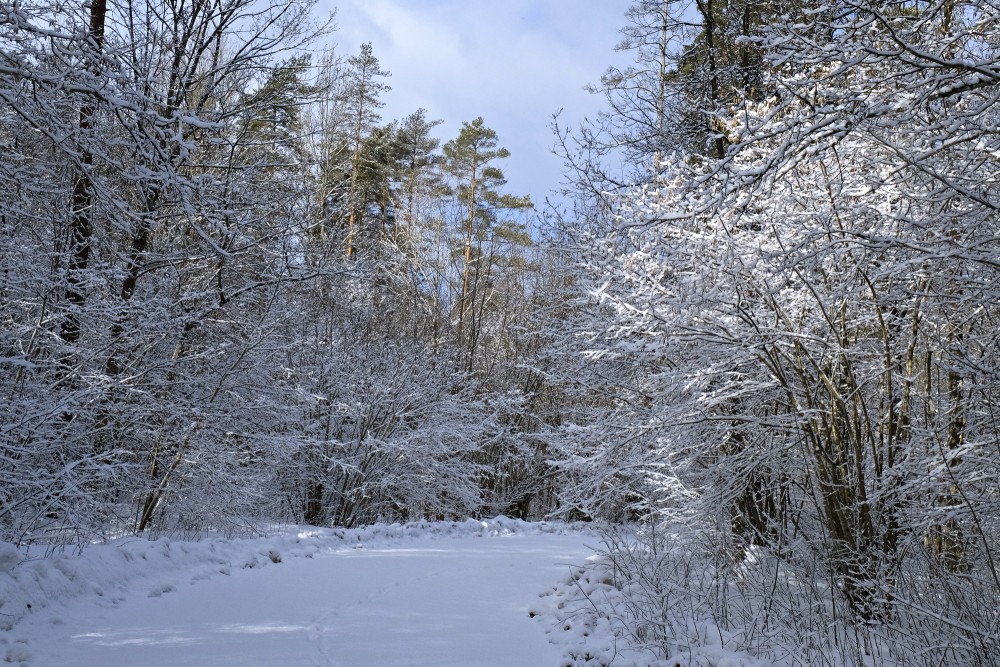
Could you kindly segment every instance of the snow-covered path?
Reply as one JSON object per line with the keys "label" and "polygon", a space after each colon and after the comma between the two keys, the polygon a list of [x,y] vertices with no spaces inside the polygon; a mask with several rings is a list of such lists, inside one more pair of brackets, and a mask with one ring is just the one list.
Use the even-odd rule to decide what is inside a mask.
{"label": "snow-covered path", "polygon": [[579,533],[525,532],[501,535],[463,533],[432,539],[389,540],[383,543],[324,544],[302,557],[285,557],[280,564],[245,569],[233,567],[226,576],[199,577],[183,570],[153,587],[147,579],[134,582],[118,600],[86,597],[70,601],[51,613],[27,618],[12,631],[14,641],[22,636],[28,648],[25,664],[44,667],[297,666],[389,667],[418,666],[556,667],[561,651],[546,640],[544,621],[529,619],[528,611],[541,592],[566,576],[570,563],[581,563],[590,552],[584,545],[595,541]]}

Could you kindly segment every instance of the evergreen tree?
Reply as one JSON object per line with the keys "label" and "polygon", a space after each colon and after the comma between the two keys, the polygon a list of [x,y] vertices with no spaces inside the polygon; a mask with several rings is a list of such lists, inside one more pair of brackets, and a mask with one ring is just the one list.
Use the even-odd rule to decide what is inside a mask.
{"label": "evergreen tree", "polygon": [[[460,347],[466,346],[467,364],[472,369],[476,336],[473,306],[475,305],[481,276],[485,267],[478,252],[474,252],[474,243],[495,229],[500,221],[499,217],[503,211],[521,210],[533,207],[530,198],[501,193],[500,189],[506,183],[502,170],[492,165],[495,161],[507,158],[510,154],[507,149],[498,146],[497,132],[485,126],[483,118],[479,117],[472,121],[464,123],[458,137],[444,145],[445,169],[457,182],[457,197],[465,206],[463,260],[460,297],[458,305],[457,339]],[[470,322],[474,326],[467,332],[467,326]]]}
{"label": "evergreen tree", "polygon": [[420,108],[403,120],[397,131],[396,142],[398,147],[396,167],[396,178],[400,192],[400,208],[403,213],[405,224],[410,228],[416,223],[418,198],[422,192],[440,191],[443,184],[438,168],[442,160],[442,156],[436,152],[441,142],[430,134],[442,121],[438,120],[429,121],[426,117],[426,110]]}
{"label": "evergreen tree", "polygon": [[381,119],[378,111],[384,104],[379,97],[391,88],[382,80],[391,74],[381,69],[378,59],[374,56],[371,43],[363,43],[358,54],[348,59],[344,77],[342,96],[344,107],[352,125],[350,138],[351,154],[349,184],[346,201],[347,213],[347,228],[346,253],[349,258],[354,255],[356,239],[360,226],[364,224],[365,206],[362,186],[362,175],[365,141],[378,125]]}

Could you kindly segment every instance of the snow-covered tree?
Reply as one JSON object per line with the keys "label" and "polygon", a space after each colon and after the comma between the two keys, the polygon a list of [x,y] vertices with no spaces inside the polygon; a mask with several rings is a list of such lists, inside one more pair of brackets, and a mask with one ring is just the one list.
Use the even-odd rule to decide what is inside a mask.
{"label": "snow-covered tree", "polygon": [[[683,150],[662,158],[662,176],[618,201],[619,223],[590,259],[591,292],[613,319],[604,329],[603,355],[630,360],[642,372],[640,393],[650,400],[647,425],[656,435],[645,466],[661,508],[676,517],[683,507],[702,532],[709,528],[726,544],[722,554],[776,557],[779,569],[761,568],[760,577],[781,577],[787,595],[814,595],[829,616],[852,622],[849,642],[831,632],[821,653],[859,662],[865,653],[914,665],[916,660],[989,664],[990,622],[973,611],[1000,594],[995,564],[998,508],[990,485],[995,469],[996,313],[997,109],[1000,91],[995,6],[982,2],[912,3],[856,2],[822,6],[761,28],[753,37],[765,60],[764,97],[742,95],[716,114],[725,149],[701,154]],[[773,642],[790,642],[796,623],[778,623],[788,635]]]}

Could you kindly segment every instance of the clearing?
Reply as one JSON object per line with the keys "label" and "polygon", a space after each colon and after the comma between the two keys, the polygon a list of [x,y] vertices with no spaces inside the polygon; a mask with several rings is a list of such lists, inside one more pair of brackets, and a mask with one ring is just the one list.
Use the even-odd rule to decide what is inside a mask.
{"label": "clearing", "polygon": [[0,575],[0,595],[10,628],[0,634],[0,656],[8,662],[35,667],[299,666],[386,667],[421,666],[448,667],[557,667],[564,650],[548,641],[546,631],[554,619],[529,618],[528,608],[592,553],[586,545],[598,541],[592,534],[558,524],[531,524],[500,518],[493,521],[382,526],[351,531],[294,527],[274,537],[245,540],[206,539],[196,542],[128,540],[88,548],[82,556],[21,562]]}

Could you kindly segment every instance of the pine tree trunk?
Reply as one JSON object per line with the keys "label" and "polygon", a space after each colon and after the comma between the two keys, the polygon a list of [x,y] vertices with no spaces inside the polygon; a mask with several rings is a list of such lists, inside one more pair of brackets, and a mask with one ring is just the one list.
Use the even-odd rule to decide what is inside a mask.
{"label": "pine tree trunk", "polygon": [[464,320],[469,298],[469,284],[471,260],[471,250],[474,228],[476,188],[477,182],[477,172],[478,164],[474,157],[471,172],[467,227],[462,286],[462,292],[460,304],[458,328],[458,341],[460,347],[463,339]]}

